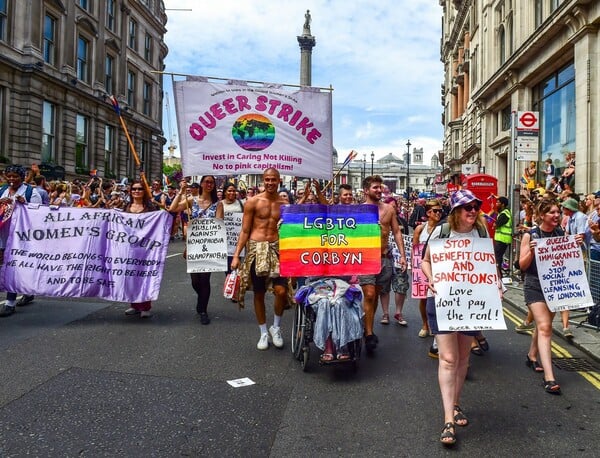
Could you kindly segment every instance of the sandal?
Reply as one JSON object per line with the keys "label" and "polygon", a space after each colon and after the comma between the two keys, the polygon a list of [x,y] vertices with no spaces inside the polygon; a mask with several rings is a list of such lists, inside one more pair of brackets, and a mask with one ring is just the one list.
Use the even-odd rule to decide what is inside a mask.
{"label": "sandal", "polygon": [[331,353],[323,353],[322,355],[321,353],[320,360],[322,362],[330,362],[334,360],[335,358],[333,354]]}
{"label": "sandal", "polygon": [[531,360],[527,354],[526,366],[530,368],[535,372],[540,373],[544,371],[543,367],[539,364],[537,360]]}
{"label": "sandal", "polygon": [[340,361],[346,361],[350,359],[350,354],[348,353],[338,353],[337,355],[337,359]]}
{"label": "sandal", "polygon": [[469,423],[468,419],[462,410],[458,405],[455,405],[454,408],[454,421],[456,425],[461,426],[467,426]]}
{"label": "sandal", "polygon": [[387,314],[383,314],[382,319],[381,318],[380,324],[388,325],[389,323],[389,315]]}
{"label": "sandal", "polygon": [[482,350],[486,352],[489,351],[489,345],[485,336],[481,335],[483,336],[476,336],[476,339],[478,343],[478,345],[481,349]]}
{"label": "sandal", "polygon": [[482,349],[479,345],[475,344],[471,347],[471,353],[478,356],[483,356],[484,353]]}
{"label": "sandal", "polygon": [[544,380],[543,382],[543,386],[546,392],[552,394],[561,394],[561,390],[560,386],[556,381],[552,380]]}
{"label": "sandal", "polygon": [[456,442],[455,430],[455,426],[453,422],[449,422],[444,425],[444,427],[440,436],[440,442],[444,445],[454,445]]}

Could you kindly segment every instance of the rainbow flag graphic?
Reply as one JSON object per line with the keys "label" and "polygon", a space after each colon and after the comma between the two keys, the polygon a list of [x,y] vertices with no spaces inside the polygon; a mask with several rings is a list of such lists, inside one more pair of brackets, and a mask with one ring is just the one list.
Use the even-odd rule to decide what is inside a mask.
{"label": "rainbow flag graphic", "polygon": [[283,206],[281,211],[282,223],[280,227],[280,272],[282,276],[294,277],[301,276],[340,276],[374,274],[381,271],[381,233],[378,221],[378,208],[374,205],[332,205],[307,204]]}

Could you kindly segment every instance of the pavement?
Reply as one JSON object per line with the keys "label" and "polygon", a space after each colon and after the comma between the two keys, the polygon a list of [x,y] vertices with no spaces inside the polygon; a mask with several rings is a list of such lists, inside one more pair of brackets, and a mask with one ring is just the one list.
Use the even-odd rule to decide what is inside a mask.
{"label": "pavement", "polygon": [[[556,336],[579,349],[597,362],[600,362],[600,329],[583,322],[586,320],[587,314],[582,311],[571,311],[569,320],[570,322],[570,328],[574,336],[571,340],[564,337],[560,313],[556,314],[553,324],[553,331]],[[507,286],[507,290],[504,294],[504,301],[514,308],[523,313],[523,319],[527,314],[527,308],[524,301],[522,283],[514,282]]]}

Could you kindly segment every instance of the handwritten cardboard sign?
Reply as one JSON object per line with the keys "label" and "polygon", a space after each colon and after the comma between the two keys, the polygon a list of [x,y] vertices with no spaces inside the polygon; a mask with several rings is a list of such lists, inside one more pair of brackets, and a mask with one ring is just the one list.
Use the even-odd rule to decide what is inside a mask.
{"label": "handwritten cardboard sign", "polygon": [[[233,256],[236,248],[240,232],[241,232],[243,212],[229,212],[224,214],[224,219],[226,231],[227,245],[227,252],[228,256]],[[240,254],[241,258],[244,254],[244,250]]]}
{"label": "handwritten cardboard sign", "polygon": [[306,204],[282,206],[282,223],[280,227],[280,271],[282,276],[340,276],[373,274],[381,271],[381,233],[378,221],[378,210],[376,205],[333,205]]}
{"label": "handwritten cardboard sign", "polygon": [[433,281],[437,293],[435,297],[436,315],[440,331],[469,331],[499,329],[506,329],[498,285],[498,278],[492,240],[488,238],[448,238],[429,241]]}
{"label": "handwritten cardboard sign", "polygon": [[227,271],[227,247],[226,230],[224,221],[216,218],[196,218],[189,222],[187,237],[187,273],[193,273],[206,272]]}
{"label": "handwritten cardboard sign", "polygon": [[540,284],[549,309],[554,312],[593,306],[593,301],[585,271],[582,250],[575,240],[575,235],[537,239],[537,246],[534,251]]}
{"label": "handwritten cardboard sign", "polygon": [[428,289],[427,284],[427,279],[421,269],[422,254],[424,243],[420,243],[412,246],[412,269],[411,292],[412,298],[419,299],[426,298]]}

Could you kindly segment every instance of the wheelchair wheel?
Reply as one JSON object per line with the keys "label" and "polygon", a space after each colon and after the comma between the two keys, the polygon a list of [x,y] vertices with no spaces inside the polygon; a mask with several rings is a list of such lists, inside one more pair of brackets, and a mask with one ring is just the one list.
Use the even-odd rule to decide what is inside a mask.
{"label": "wheelchair wheel", "polygon": [[303,348],[305,346],[304,337],[304,321],[305,317],[304,308],[301,304],[296,304],[294,312],[294,316],[292,329],[291,344],[291,349],[293,357],[299,361],[302,361],[305,365],[304,361],[305,359]]}

